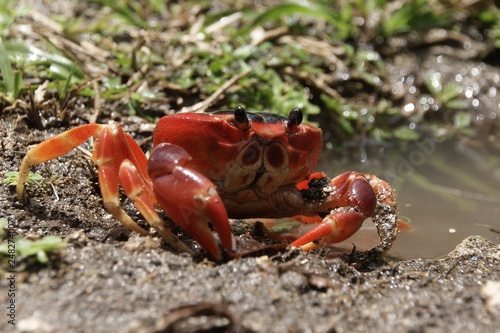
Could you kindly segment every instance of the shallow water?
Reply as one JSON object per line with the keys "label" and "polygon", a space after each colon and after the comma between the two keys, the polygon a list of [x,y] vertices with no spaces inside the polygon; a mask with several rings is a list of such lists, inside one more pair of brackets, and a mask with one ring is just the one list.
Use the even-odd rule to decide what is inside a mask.
{"label": "shallow water", "polygon": [[[401,232],[393,248],[390,252],[391,256],[402,259],[419,258],[435,258],[446,254],[452,250],[466,237],[472,235],[481,235],[496,243],[500,243],[500,156],[489,155],[480,148],[473,148],[463,143],[441,145],[429,139],[424,140],[403,152],[394,152],[391,148],[362,149],[358,147],[342,152],[326,151],[317,168],[331,176],[350,170],[375,174],[388,181],[397,192],[400,217],[411,222],[411,231]],[[372,223],[367,222],[359,236],[346,241],[346,247],[354,243],[360,249],[372,247],[377,239]]]}

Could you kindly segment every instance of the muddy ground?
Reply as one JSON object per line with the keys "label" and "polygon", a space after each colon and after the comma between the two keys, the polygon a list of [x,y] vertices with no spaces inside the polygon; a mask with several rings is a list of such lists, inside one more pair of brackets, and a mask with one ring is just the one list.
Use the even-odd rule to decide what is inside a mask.
{"label": "muddy ground", "polygon": [[[8,324],[5,305],[11,300],[7,292],[10,273],[5,274],[1,281],[0,303],[2,307],[0,331],[5,332],[307,332],[346,332],[359,331],[388,332],[498,332],[500,264],[500,246],[480,237],[468,238],[446,257],[440,259],[397,261],[359,266],[351,265],[348,258],[327,258],[320,253],[307,253],[283,251],[263,253],[218,264],[205,259],[205,255],[200,249],[195,257],[176,253],[161,242],[157,236],[141,237],[132,234],[111,217],[102,206],[94,167],[80,151],[37,168],[44,177],[57,174],[56,180],[43,186],[29,186],[29,202],[25,205],[15,200],[14,189],[4,184],[0,186],[1,215],[15,225],[12,230],[16,235],[34,239],[47,235],[61,235],[68,246],[46,264],[26,266],[26,262],[18,262],[15,284],[16,326]],[[28,128],[16,113],[3,113],[1,120],[2,170],[16,170],[28,145],[38,142],[49,134]],[[125,207],[134,218],[141,219],[129,204]]]}
{"label": "muddy ground", "polygon": [[[382,263],[365,262],[353,265],[347,256],[340,258],[329,258],[320,253],[305,253],[298,251],[268,251],[218,264],[206,259],[206,254],[197,247],[195,257],[177,253],[161,242],[157,235],[141,237],[129,232],[103,208],[95,168],[84,153],[76,151],[67,156],[39,166],[36,170],[47,179],[56,174],[56,179],[28,188],[29,203],[20,203],[15,199],[14,188],[0,183],[0,218],[6,218],[13,226],[9,231],[20,237],[35,239],[48,235],[60,235],[68,245],[57,255],[51,255],[47,265],[17,261],[16,273],[4,273],[0,281],[0,332],[304,332],[500,332],[500,246],[481,237],[468,237],[447,256],[437,259],[414,259],[403,261],[388,258]],[[28,147],[67,128],[87,122],[93,112],[88,109],[73,108],[69,123],[61,124],[47,112],[42,117],[44,130],[37,130],[33,121],[26,121],[26,107],[20,106],[0,111],[0,173],[17,169]],[[119,121],[129,133],[138,133],[143,120],[121,114],[110,105],[105,105],[98,122]],[[411,64],[419,63],[422,67],[414,69],[416,79],[421,81],[425,68],[444,67],[441,63],[426,65],[430,60],[414,54],[416,58],[396,57],[395,66],[412,69]],[[498,66],[482,65],[484,75],[477,79],[486,92],[498,85]],[[454,77],[458,68],[474,68],[479,63],[461,60],[460,64],[447,64],[443,70]],[[481,104],[496,112],[500,93],[493,96],[482,94]],[[7,304],[15,299],[15,326],[9,323]],[[143,147],[149,150],[151,131],[138,134],[137,139],[146,143]],[[124,207],[139,222],[144,223],[129,202]],[[248,237],[247,230],[242,230],[240,238]],[[13,287],[15,295],[9,296],[8,289]],[[405,93],[404,98],[416,98]],[[14,283],[7,279],[14,275]]]}

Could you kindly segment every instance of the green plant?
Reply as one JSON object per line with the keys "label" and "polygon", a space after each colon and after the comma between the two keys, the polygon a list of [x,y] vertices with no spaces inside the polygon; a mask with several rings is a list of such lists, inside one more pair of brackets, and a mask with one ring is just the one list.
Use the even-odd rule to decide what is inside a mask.
{"label": "green plant", "polygon": [[437,72],[428,72],[424,77],[424,82],[427,88],[434,98],[437,98],[441,104],[450,108],[463,109],[466,105],[466,101],[460,98],[460,94],[463,88],[455,84],[450,84],[442,85],[441,74]]}
{"label": "green plant", "polygon": [[267,9],[262,13],[257,15],[250,24],[241,29],[240,34],[245,34],[249,32],[255,27],[264,25],[271,22],[276,22],[282,19],[286,16],[290,17],[297,16],[302,16],[309,17],[329,23],[336,28],[336,34],[340,39],[344,39],[355,34],[356,26],[351,23],[352,19],[352,12],[350,6],[346,6],[339,11],[334,8],[330,3],[323,1],[314,1],[306,0],[300,1],[283,3]]}
{"label": "green plant", "polygon": [[150,26],[149,19],[152,14],[157,13],[162,13],[167,9],[166,5],[168,2],[160,0],[133,1],[129,0],[93,0],[93,2],[109,7],[114,15],[131,25],[143,28],[147,28]]}
{"label": "green plant", "polygon": [[18,17],[23,15],[29,12],[29,8],[25,6],[20,5],[18,0],[2,0],[0,3],[0,37],[4,36],[9,27],[13,24]]}
{"label": "green plant", "polygon": [[[4,173],[4,183],[8,184],[10,186],[16,186],[18,181],[18,172],[16,171],[9,171]],[[26,181],[27,184],[34,184],[38,186],[40,186],[42,183],[44,179],[43,178],[40,174],[36,173],[29,173],[28,177]]]}
{"label": "green plant", "polygon": [[[436,13],[427,0],[412,0],[410,1],[401,1],[401,5],[398,9],[391,13],[387,13],[386,20],[382,20],[380,23],[380,31],[383,36],[390,36],[399,33],[408,32],[418,30],[427,30],[431,28],[447,25],[450,22],[453,9],[448,10],[448,12],[440,13]],[[390,1],[381,1],[380,3],[386,8]]]}
{"label": "green plant", "polygon": [[2,75],[3,80],[3,84],[0,88],[0,96],[2,96],[11,103],[18,98],[19,94],[21,90],[22,78],[22,73],[19,71],[15,71],[12,69],[12,65],[7,53],[7,50],[1,37],[0,40],[0,72]]}
{"label": "green plant", "polygon": [[494,45],[497,49],[500,48],[500,9],[496,6],[490,5],[490,7],[480,12],[478,16],[481,21],[487,24],[490,28],[490,32]]}
{"label": "green plant", "polygon": [[18,98],[22,90],[28,90],[29,86],[23,86],[23,79],[29,76],[36,76],[38,82],[44,79],[51,80],[48,89],[56,89],[60,95],[60,100],[64,100],[69,91],[83,82],[85,75],[81,68],[73,61],[59,54],[48,52],[22,42],[10,40],[6,41],[0,40],[0,68],[3,78],[3,86],[0,86],[0,95],[3,95],[5,99],[11,103]]}
{"label": "green plant", "polygon": [[44,264],[49,261],[49,254],[58,252],[58,251],[66,246],[64,242],[60,237],[54,236],[46,236],[37,240],[31,240],[13,235],[10,229],[8,233],[4,232],[8,224],[8,220],[4,218],[0,218],[0,238],[2,241],[0,244],[0,261],[4,266],[7,261],[10,270],[26,268],[38,262],[39,263]]}

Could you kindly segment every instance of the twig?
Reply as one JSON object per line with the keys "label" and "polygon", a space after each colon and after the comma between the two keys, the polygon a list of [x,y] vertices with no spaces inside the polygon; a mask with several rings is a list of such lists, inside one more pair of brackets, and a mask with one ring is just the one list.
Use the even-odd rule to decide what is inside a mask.
{"label": "twig", "polygon": [[192,112],[196,112],[200,113],[205,112],[205,110],[213,104],[215,100],[240,79],[250,73],[251,69],[251,67],[236,75],[229,80],[218,89],[209,97],[206,99],[191,106],[186,107],[182,108],[181,113]]}
{"label": "twig", "polygon": [[36,124],[38,129],[43,129],[44,127],[41,121],[40,116],[37,110],[37,107],[32,89],[30,87],[28,95],[30,102],[30,107],[28,110],[29,114],[30,113]]}
{"label": "twig", "polygon": [[[194,317],[201,317],[205,316],[207,317],[224,318],[228,322],[225,328],[219,327],[218,331],[229,332],[235,332],[235,331],[239,325],[239,321],[234,316],[227,305],[218,303],[201,302],[197,304],[184,306],[178,308],[171,311],[162,318],[158,320],[154,332],[158,333],[175,332],[175,325]],[[217,327],[212,327],[210,328],[214,329]]]}
{"label": "twig", "polygon": [[100,109],[101,104],[101,100],[99,91],[99,87],[97,83],[97,80],[94,80],[91,82],[94,93],[94,102],[93,104],[94,110],[93,114],[89,117],[89,123],[96,123],[97,119],[99,116],[101,112],[101,107]]}

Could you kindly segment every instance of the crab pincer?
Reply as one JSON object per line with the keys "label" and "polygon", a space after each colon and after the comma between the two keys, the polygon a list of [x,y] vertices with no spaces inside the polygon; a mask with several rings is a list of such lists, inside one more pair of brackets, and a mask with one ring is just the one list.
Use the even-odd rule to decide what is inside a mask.
{"label": "crab pincer", "polygon": [[371,217],[381,238],[381,243],[376,250],[382,254],[388,251],[398,233],[396,215],[396,204],[395,195],[391,187],[384,181],[373,175],[365,175],[352,171],[339,175],[330,181],[331,190],[328,195],[316,210],[327,212],[321,222],[311,230],[290,244],[291,246],[306,249],[314,247],[313,242],[319,241],[333,244],[341,242],[349,238],[359,230],[366,219]]}
{"label": "crab pincer", "polygon": [[148,172],[153,184],[153,191],[160,206],[172,220],[192,237],[215,259],[220,261],[222,259],[220,251],[211,232],[209,224],[212,224],[220,239],[222,245],[228,252],[233,252],[233,240],[226,210],[213,182],[203,175],[188,166],[192,158],[182,147],[168,143],[162,143],[155,147],[151,154],[148,164]]}

